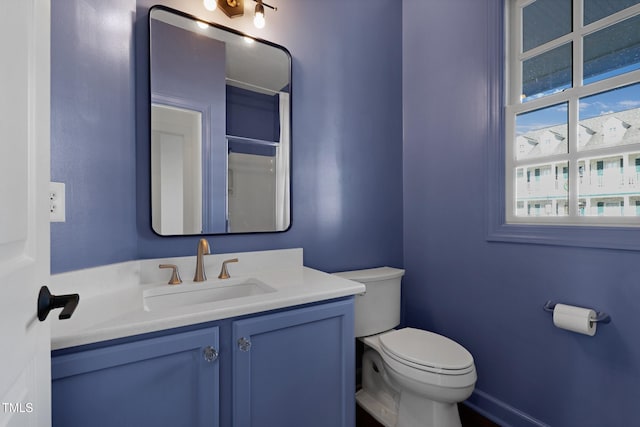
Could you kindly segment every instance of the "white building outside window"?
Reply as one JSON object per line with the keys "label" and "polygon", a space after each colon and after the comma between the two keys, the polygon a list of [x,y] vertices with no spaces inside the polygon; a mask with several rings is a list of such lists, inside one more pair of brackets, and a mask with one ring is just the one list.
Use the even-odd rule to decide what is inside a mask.
{"label": "white building outside window", "polygon": [[505,132],[505,220],[511,224],[547,224],[640,226],[640,0],[507,0],[507,48]]}

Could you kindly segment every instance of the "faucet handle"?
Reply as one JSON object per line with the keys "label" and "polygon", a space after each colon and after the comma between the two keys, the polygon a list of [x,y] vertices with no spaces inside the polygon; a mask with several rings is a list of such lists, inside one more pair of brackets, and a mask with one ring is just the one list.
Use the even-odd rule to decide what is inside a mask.
{"label": "faucet handle", "polygon": [[220,273],[218,277],[220,279],[226,279],[230,278],[230,276],[227,268],[227,264],[229,263],[233,263],[238,262],[238,258],[232,258],[234,259],[230,259],[223,261]]}
{"label": "faucet handle", "polygon": [[177,265],[171,264],[161,264],[160,263],[159,268],[163,269],[164,268],[171,268],[172,270],[172,274],[170,279],[168,283],[170,285],[175,285],[180,284],[183,282],[182,281],[179,274]]}

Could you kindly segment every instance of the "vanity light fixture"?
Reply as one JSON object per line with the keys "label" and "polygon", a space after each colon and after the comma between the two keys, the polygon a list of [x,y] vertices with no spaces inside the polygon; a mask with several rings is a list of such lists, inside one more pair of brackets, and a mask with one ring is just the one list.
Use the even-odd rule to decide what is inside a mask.
{"label": "vanity light fixture", "polygon": [[[219,7],[229,18],[233,18],[243,16],[244,12],[244,0],[203,0],[205,9],[212,11],[216,10]],[[253,21],[256,28],[264,28],[265,24],[265,7],[269,8],[277,12],[277,7],[275,7],[263,2],[263,0],[253,0],[256,4],[254,11],[254,19]]]}

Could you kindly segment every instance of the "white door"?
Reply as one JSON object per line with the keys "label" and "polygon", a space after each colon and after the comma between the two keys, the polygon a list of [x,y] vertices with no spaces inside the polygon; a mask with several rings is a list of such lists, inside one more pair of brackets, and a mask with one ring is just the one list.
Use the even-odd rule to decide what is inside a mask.
{"label": "white door", "polygon": [[151,144],[152,225],[154,230],[162,235],[202,234],[202,196],[203,192],[202,163],[202,113],[198,111],[158,104],[152,105],[151,122],[152,131]]}
{"label": "white door", "polygon": [[50,318],[41,323],[35,316],[38,290],[49,279],[50,245],[47,205],[47,193],[50,169],[49,165],[50,57],[50,0],[0,0],[0,149],[0,426],[33,426],[42,427],[51,425],[50,382]]}

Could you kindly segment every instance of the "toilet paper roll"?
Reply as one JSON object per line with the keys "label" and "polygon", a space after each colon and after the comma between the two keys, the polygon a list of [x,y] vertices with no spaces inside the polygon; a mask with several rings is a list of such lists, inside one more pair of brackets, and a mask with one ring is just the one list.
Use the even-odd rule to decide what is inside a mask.
{"label": "toilet paper roll", "polygon": [[553,322],[556,327],[587,335],[595,336],[597,323],[592,321],[596,316],[595,310],[562,304],[556,304],[553,313]]}

